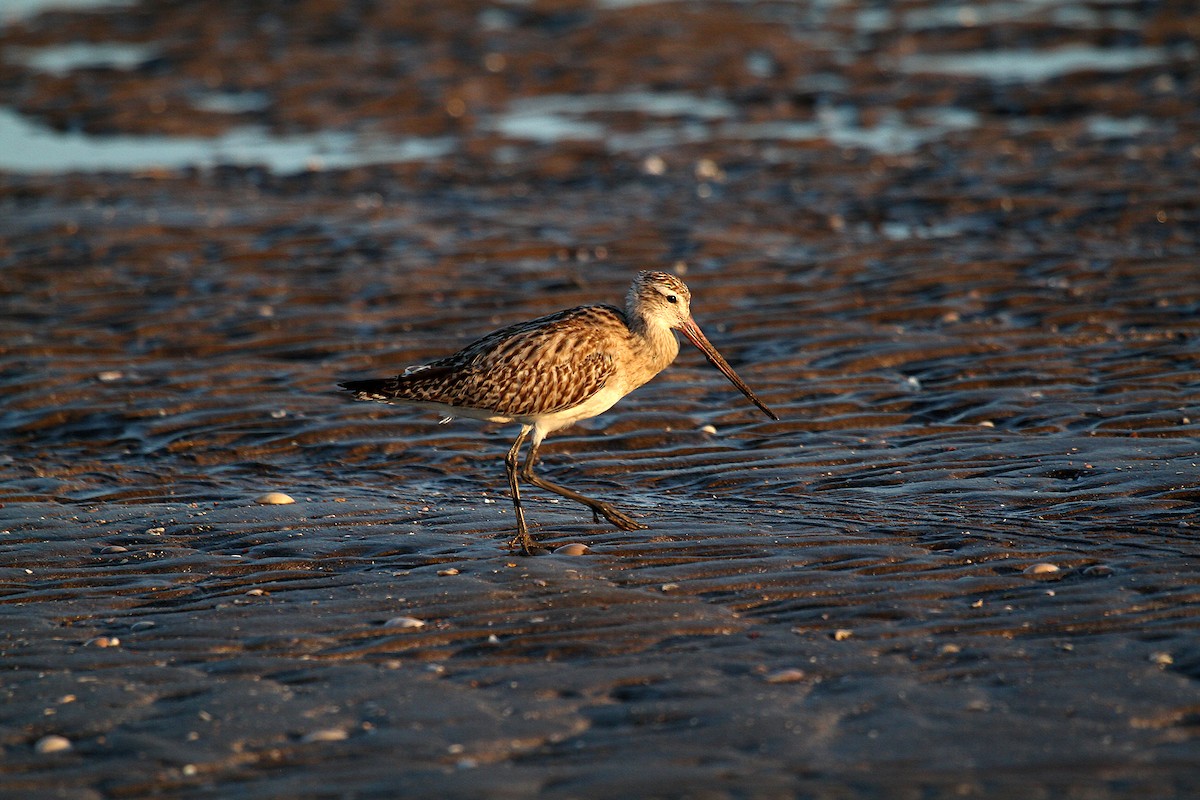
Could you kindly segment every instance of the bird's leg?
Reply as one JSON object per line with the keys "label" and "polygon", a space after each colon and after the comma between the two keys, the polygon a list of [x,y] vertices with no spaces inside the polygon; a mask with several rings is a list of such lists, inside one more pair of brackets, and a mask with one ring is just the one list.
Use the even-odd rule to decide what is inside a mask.
{"label": "bird's leg", "polygon": [[511,540],[510,545],[514,547],[519,545],[523,555],[531,555],[534,543],[528,532],[520,497],[518,481],[519,451],[530,430],[530,426],[523,426],[516,440],[506,456],[505,462],[510,491],[512,497],[517,526],[517,535]]}
{"label": "bird's leg", "polygon": [[521,477],[538,487],[583,504],[593,511],[594,519],[598,522],[598,515],[602,515],[611,523],[619,529],[628,531],[648,528],[607,503],[589,498],[574,491],[549,481],[534,474],[533,467],[536,462],[540,442],[536,435],[521,471]]}

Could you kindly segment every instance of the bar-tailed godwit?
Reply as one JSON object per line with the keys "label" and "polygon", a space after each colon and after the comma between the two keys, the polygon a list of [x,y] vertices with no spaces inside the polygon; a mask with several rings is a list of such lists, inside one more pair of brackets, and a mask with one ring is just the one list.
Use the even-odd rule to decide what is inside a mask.
{"label": "bar-tailed godwit", "polygon": [[[771,419],[779,418],[755,395],[711,344],[690,315],[690,289],[674,275],[645,270],[637,275],[628,293],[624,310],[610,305],[581,306],[503,328],[477,340],[455,354],[427,364],[409,367],[395,377],[344,382],[339,385],[361,399],[433,409],[450,418],[457,416],[495,422],[521,424],[521,430],[506,457],[507,476],[515,511],[517,534],[513,541],[527,555],[534,551],[521,504],[518,478],[587,506],[623,531],[647,527],[605,502],[594,500],[534,474],[540,444],[548,433],[602,413],[671,364],[679,353],[676,329],[705,354],[709,362]],[[519,465],[520,448],[532,431],[532,443],[523,465]]]}

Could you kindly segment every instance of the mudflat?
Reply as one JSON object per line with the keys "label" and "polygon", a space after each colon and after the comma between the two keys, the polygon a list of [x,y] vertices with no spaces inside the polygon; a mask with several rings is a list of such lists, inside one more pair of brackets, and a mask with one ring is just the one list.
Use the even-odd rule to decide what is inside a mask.
{"label": "mudflat", "polygon": [[[781,4],[152,3],[11,17],[0,33],[0,726],[0,795],[28,798],[521,797],[1191,797],[1200,793],[1200,579],[1197,568],[1200,485],[1200,144],[1200,15],[1186,3]],[[530,489],[525,503],[534,536],[558,555],[518,557],[501,458],[517,431],[348,400],[334,385],[445,355],[497,326],[586,302],[617,303],[641,268],[680,271],[708,336],[782,420],[769,422],[686,345],[676,365],[605,414],[547,439],[540,469],[548,478],[612,502],[651,527],[628,534],[594,522],[586,509]]]}

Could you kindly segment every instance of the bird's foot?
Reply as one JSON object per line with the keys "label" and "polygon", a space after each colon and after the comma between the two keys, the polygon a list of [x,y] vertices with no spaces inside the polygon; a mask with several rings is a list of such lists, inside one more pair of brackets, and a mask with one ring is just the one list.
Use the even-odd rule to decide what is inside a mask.
{"label": "bird's foot", "polygon": [[535,540],[525,531],[521,531],[509,541],[508,545],[510,549],[519,550],[521,556],[533,556],[550,554],[550,550],[537,544]]}
{"label": "bird's foot", "polygon": [[643,530],[650,527],[637,521],[607,504],[600,504],[593,508],[594,516],[597,512],[601,514],[612,524],[619,529],[625,531]]}

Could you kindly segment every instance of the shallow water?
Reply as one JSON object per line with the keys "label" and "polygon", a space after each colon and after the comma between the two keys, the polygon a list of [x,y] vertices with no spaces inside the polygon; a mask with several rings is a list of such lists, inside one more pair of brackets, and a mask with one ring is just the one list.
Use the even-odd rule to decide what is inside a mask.
{"label": "shallow water", "polygon": [[[219,137],[251,123],[282,137],[362,130],[451,141],[451,150],[406,162],[295,172],[247,166],[0,174],[0,611],[5,665],[0,786],[11,792],[208,797],[474,795],[496,785],[513,795],[921,796],[1187,796],[1197,788],[1195,709],[1200,708],[1196,508],[1200,493],[1200,271],[1197,267],[1197,57],[1177,40],[1194,17],[1105,3],[1142,23],[1137,48],[1166,52],[1166,63],[1074,72],[1044,83],[891,71],[906,58],[1028,46],[1110,48],[1110,26],[1063,28],[1043,2],[1014,30],[1010,3],[965,25],[928,29],[912,6],[908,29],[861,25],[857,6],[648,5],[563,12],[457,5],[418,24],[395,11],[351,11],[334,27],[280,8],[250,21],[229,10],[206,21],[219,48],[171,44],[169,69],[75,72],[58,84],[7,63],[0,103],[82,136]],[[334,384],[435,358],[502,324],[577,304],[618,301],[641,267],[682,270],[707,335],[782,420],[768,421],[686,345],[676,365],[603,416],[549,438],[540,470],[549,478],[613,501],[651,527],[631,534],[594,524],[585,509],[529,491],[533,532],[549,546],[586,542],[591,555],[520,559],[505,547],[513,525],[501,460],[516,431],[347,400]],[[4,45],[44,46],[82,29],[168,43],[183,11],[141,8],[0,30]],[[264,94],[268,103],[197,112],[195,74],[253,52],[272,38],[291,69],[269,81],[218,80],[204,91]],[[532,110],[585,125],[591,136],[529,135],[493,123]],[[392,72],[364,65],[366,48],[404,34]],[[840,136],[845,131],[901,131],[896,148]],[[69,737],[70,753],[38,754],[34,744],[47,733]],[[91,108],[82,89],[100,86],[122,102]],[[256,505],[268,489],[290,493],[294,505]],[[560,47],[571,68],[555,75],[544,59]],[[470,59],[442,48],[458,34],[474,49]],[[697,107],[655,105],[663,98],[703,98]],[[165,111],[136,112],[157,91]]]}

